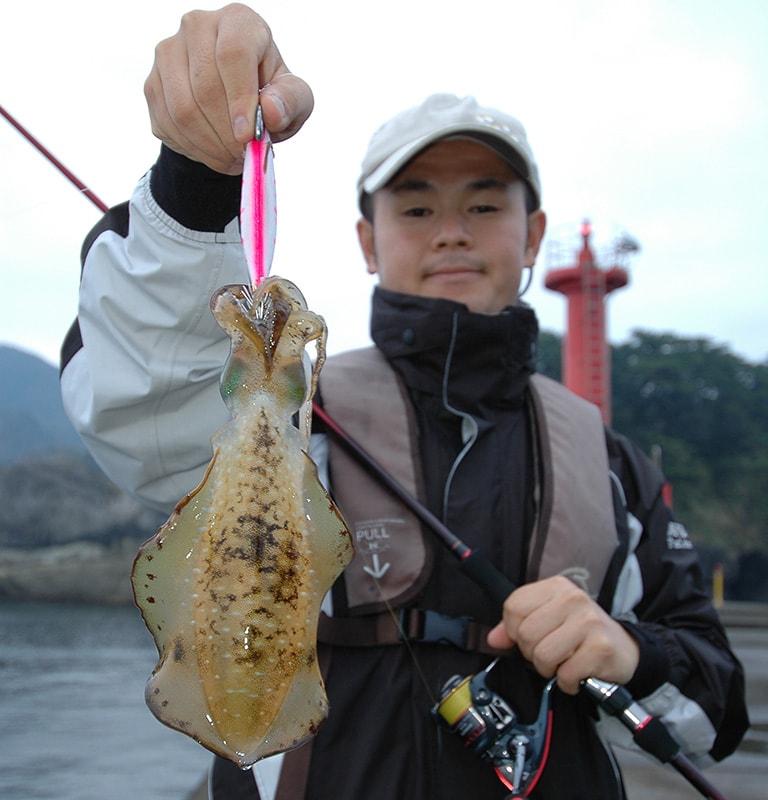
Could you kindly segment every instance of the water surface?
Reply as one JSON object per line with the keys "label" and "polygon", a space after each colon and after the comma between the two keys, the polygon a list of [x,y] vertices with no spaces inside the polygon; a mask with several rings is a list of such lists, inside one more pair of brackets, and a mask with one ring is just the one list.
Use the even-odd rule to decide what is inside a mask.
{"label": "water surface", "polygon": [[4,800],[126,800],[137,798],[144,800],[183,800],[204,775],[210,760],[209,753],[190,739],[158,723],[144,705],[143,686],[156,662],[156,650],[137,609],[39,604],[0,604],[0,797]]}

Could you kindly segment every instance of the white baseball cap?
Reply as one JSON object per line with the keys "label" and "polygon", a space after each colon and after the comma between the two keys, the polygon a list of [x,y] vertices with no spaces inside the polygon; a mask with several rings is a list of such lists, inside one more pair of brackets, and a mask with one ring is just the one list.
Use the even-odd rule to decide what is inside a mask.
{"label": "white baseball cap", "polygon": [[358,199],[362,202],[364,195],[371,194],[387,185],[404,166],[421,151],[438,140],[454,136],[472,138],[491,148],[509,163],[532,190],[536,207],[541,204],[541,189],[538,169],[523,126],[517,119],[494,108],[481,106],[472,95],[461,98],[451,94],[435,94],[428,97],[421,105],[405,110],[384,124],[374,133],[362,162],[360,176],[357,183]]}

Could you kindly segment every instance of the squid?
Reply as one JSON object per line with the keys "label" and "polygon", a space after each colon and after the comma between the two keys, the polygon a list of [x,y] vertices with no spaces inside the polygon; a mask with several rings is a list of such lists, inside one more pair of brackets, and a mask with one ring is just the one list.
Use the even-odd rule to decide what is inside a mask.
{"label": "squid", "polygon": [[[245,768],[266,756],[296,747],[316,733],[328,713],[328,703],[317,660],[316,633],[322,598],[352,557],[352,539],[341,515],[319,481],[316,466],[307,453],[309,410],[301,413],[304,424],[296,428],[294,417],[313,395],[324,356],[325,326],[322,318],[308,310],[300,290],[287,280],[268,276],[255,291],[249,286],[226,286],[212,297],[212,313],[231,339],[231,352],[221,379],[221,392],[233,418],[212,437],[213,455],[201,484],[180,502],[167,522],[140,548],[131,574],[135,600],[157,645],[159,661],[146,687],[146,701],[153,714],[163,723],[194,738],[205,747]],[[304,354],[306,343],[318,339],[318,357],[311,373]]]}

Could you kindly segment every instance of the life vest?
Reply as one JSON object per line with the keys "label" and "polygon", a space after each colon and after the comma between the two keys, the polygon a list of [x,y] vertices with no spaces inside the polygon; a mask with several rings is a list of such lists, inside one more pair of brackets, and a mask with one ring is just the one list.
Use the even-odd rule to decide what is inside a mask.
{"label": "life vest", "polygon": [[[530,403],[541,477],[536,525],[530,541],[526,580],[532,581],[564,572],[578,577],[590,595],[596,598],[618,543],[603,424],[598,409],[547,377],[535,375],[530,380]],[[429,576],[429,553],[422,524],[388,489],[363,470],[346,451],[330,438],[329,462],[333,494],[351,531],[357,554],[343,573],[350,615],[373,614],[405,605],[416,598]],[[328,359],[321,374],[321,393],[326,411],[415,497],[423,499],[414,414],[404,386],[376,347],[353,350]]]}

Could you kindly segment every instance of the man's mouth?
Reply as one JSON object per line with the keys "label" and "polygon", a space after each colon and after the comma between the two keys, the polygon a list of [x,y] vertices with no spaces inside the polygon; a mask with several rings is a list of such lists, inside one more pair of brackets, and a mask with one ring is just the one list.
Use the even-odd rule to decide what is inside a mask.
{"label": "man's mouth", "polygon": [[448,280],[457,280],[468,277],[482,274],[483,270],[479,265],[465,262],[448,262],[438,264],[428,268],[423,275],[428,279],[433,278]]}

